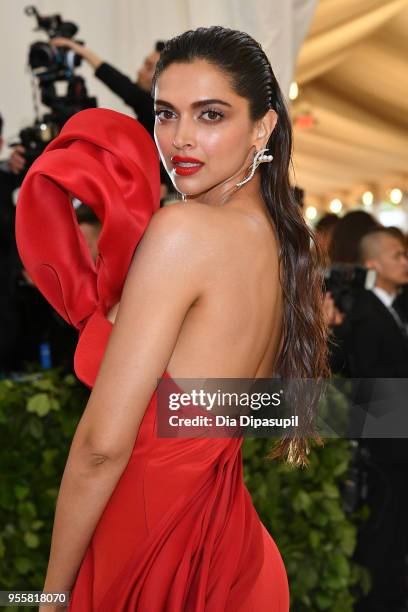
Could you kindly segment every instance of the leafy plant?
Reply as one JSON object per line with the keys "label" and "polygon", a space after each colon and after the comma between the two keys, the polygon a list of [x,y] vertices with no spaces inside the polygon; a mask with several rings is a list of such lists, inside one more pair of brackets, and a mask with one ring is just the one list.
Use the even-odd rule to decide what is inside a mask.
{"label": "leafy plant", "polygon": [[[48,558],[56,499],[71,440],[89,392],[72,374],[64,374],[58,369],[24,375],[18,380],[0,379],[0,590],[40,590],[43,586]],[[30,611],[34,608],[19,607]],[[17,607],[8,607],[15,612]]]}
{"label": "leafy plant", "polygon": [[369,587],[369,577],[367,571],[353,562],[351,558],[356,544],[357,523],[362,519],[357,511],[353,517],[346,515],[342,507],[341,486],[346,476],[350,459],[350,443],[346,440],[334,439],[326,440],[324,447],[313,447],[310,454],[310,465],[305,469],[294,468],[285,463],[267,460],[266,456],[271,447],[271,439],[246,439],[243,446],[245,481],[261,519],[277,544],[286,567],[290,589],[291,609],[300,612],[326,610],[333,612],[352,612],[360,586],[365,592]]}

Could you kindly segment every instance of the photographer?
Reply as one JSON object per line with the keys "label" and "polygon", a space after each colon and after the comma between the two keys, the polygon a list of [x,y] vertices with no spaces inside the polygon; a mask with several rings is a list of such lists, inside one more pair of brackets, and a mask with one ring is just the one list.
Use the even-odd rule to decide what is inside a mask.
{"label": "photographer", "polygon": [[[337,321],[333,322],[329,341],[331,369],[333,373],[345,376],[352,376],[350,369],[347,341],[352,332],[352,313],[356,296],[359,291],[358,287],[364,282],[365,271],[357,268],[362,265],[359,259],[359,247],[361,240],[366,233],[381,226],[372,216],[361,210],[349,212],[341,218],[335,218],[329,215],[321,220],[323,224],[323,228],[316,226],[316,236],[324,250],[326,246],[326,259],[328,267],[326,278],[326,284],[331,291],[336,306],[343,315],[342,320],[337,316]],[[329,236],[322,238],[321,233],[327,223],[329,227]]]}
{"label": "photographer", "polygon": [[95,71],[95,76],[98,78],[123,100],[129,106],[133,109],[140,123],[153,135],[154,122],[153,107],[153,102],[150,91],[153,74],[162,49],[165,43],[161,41],[156,42],[155,49],[146,57],[142,66],[137,73],[137,81],[134,82],[115,68],[106,62],[90,49],[70,39],[58,37],[51,40],[52,45],[66,47],[72,49],[76,54],[86,60]]}
{"label": "photographer", "polygon": [[[130,78],[105,61],[90,49],[70,39],[57,37],[50,42],[57,47],[65,47],[71,49],[79,56],[89,63],[91,67],[95,70],[94,74],[129,106],[134,110],[138,120],[153,137],[154,129],[153,99],[150,92],[155,67],[165,43],[161,41],[157,41],[154,49],[145,59],[137,74],[137,79],[134,83]],[[162,185],[161,198],[165,198],[169,191],[173,192],[174,188],[161,163],[160,165],[161,181]]]}

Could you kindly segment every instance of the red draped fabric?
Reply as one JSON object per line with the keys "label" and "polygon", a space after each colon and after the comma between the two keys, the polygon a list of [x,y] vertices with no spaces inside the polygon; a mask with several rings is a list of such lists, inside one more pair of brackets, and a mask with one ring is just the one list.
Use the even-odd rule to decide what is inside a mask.
{"label": "red draped fabric", "polygon": [[[148,132],[135,120],[125,115],[106,109],[89,109],[78,113],[67,121],[59,136],[48,145],[44,152],[32,165],[21,187],[16,214],[16,237],[19,254],[24,266],[35,284],[59,314],[81,332],[75,358],[75,370],[80,379],[92,387],[110,332],[109,322],[103,317],[119,299],[131,259],[153,213],[160,205],[159,160],[157,150]],[[102,228],[98,242],[98,256],[95,265],[77,222],[72,201],[74,197],[91,207],[101,222]]]}

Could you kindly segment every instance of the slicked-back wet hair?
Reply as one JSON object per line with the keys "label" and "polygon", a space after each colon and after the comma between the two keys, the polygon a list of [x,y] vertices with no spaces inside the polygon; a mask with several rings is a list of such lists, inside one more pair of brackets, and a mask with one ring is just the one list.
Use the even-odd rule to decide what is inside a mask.
{"label": "slicked-back wet hair", "polygon": [[[274,74],[269,61],[260,44],[246,33],[218,26],[187,31],[167,41],[156,67],[152,88],[153,94],[157,80],[166,68],[175,63],[187,63],[203,59],[226,73],[235,92],[248,100],[250,117],[254,121],[261,119],[269,109],[274,109],[278,115],[277,123],[266,145],[274,157],[273,162],[260,165],[262,195],[276,229],[280,246],[281,282],[284,298],[283,345],[276,362],[276,371],[284,378],[305,379],[322,379],[329,375],[327,352],[327,330],[324,322],[322,305],[323,301],[321,251],[304,219],[289,182],[289,165],[291,160],[292,140],[291,124],[283,95]],[[270,458],[287,456],[289,463],[304,465],[308,464],[309,440],[303,436],[281,438],[270,454]],[[308,398],[300,398],[299,409],[304,424],[313,425],[319,392]],[[321,443],[320,437],[316,434],[311,436],[316,442]]]}

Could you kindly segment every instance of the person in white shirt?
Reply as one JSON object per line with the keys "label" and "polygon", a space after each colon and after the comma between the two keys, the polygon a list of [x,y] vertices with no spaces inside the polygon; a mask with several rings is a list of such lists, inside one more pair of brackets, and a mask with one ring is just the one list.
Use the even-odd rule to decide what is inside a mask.
{"label": "person in white shirt", "polygon": [[396,234],[387,230],[387,228],[379,228],[365,235],[360,244],[360,255],[362,264],[366,267],[375,270],[376,274],[376,280],[375,285],[372,289],[373,293],[378,297],[394,318],[403,333],[408,334],[408,326],[402,315],[395,306],[394,302],[399,294],[401,287],[408,282],[408,251],[406,246],[403,241],[398,238]]}

